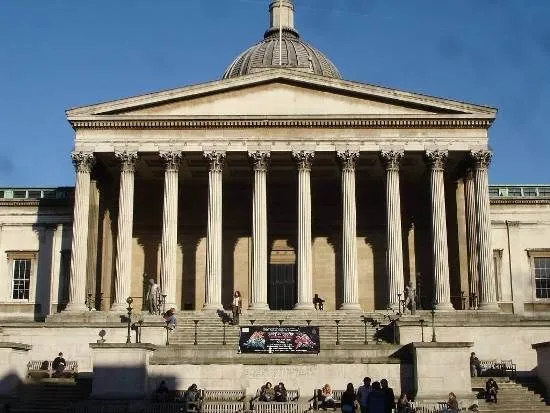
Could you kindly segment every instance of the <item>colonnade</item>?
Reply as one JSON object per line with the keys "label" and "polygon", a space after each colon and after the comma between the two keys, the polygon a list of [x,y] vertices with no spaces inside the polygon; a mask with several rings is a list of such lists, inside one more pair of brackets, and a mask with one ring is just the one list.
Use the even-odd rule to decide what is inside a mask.
{"label": "colonnade", "polygon": [[[470,151],[470,170],[465,179],[466,213],[471,291],[479,291],[480,309],[498,310],[491,254],[488,178],[487,173],[491,158],[489,150]],[[425,161],[429,171],[430,183],[431,227],[433,251],[434,302],[436,310],[451,311],[449,268],[445,203],[444,170],[448,152],[444,150],[425,151]],[[87,232],[89,208],[90,175],[95,155],[89,152],[73,152],[71,156],[76,169],[76,179],[69,303],[66,312],[85,311],[86,290]],[[267,269],[268,265],[266,180],[270,155],[270,151],[250,151],[248,155],[253,168],[252,243],[252,277],[250,310],[268,310],[267,293]],[[226,155],[224,151],[213,150],[203,152],[209,164],[207,254],[204,310],[216,310],[222,306],[222,172]],[[342,215],[342,254],[343,294],[342,310],[360,310],[357,264],[355,175],[355,166],[360,151],[344,150],[335,153],[341,165]],[[399,167],[405,152],[398,150],[384,150],[379,153],[386,177],[387,245],[387,267],[389,305],[397,309],[404,284]],[[115,295],[111,311],[125,311],[125,301],[130,292],[133,219],[134,175],[138,152],[123,151],[114,154],[120,162],[120,186],[116,262]],[[158,153],[165,162],[160,284],[168,307],[176,307],[176,270],[178,207],[178,173],[180,161],[184,155],[181,151],[167,151]],[[310,173],[315,151],[297,150],[291,153],[297,165],[298,181],[298,223],[297,278],[298,294],[295,309],[313,309],[312,274],[311,195]]]}

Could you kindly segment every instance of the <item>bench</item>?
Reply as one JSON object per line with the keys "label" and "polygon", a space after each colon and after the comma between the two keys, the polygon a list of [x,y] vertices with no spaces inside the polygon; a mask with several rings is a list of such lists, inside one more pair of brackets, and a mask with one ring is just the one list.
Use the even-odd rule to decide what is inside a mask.
{"label": "bench", "polygon": [[[27,363],[27,378],[47,378],[51,377],[54,372],[52,368],[52,362],[47,360],[32,360]],[[62,376],[67,378],[75,376],[78,372],[78,363],[75,361],[67,361],[67,364],[63,372]]]}
{"label": "bench", "polygon": [[202,395],[203,400],[208,401],[241,401],[245,399],[246,395],[245,390],[203,390]]}
{"label": "bench", "polygon": [[201,408],[201,413],[237,413],[245,411],[245,405],[244,401],[228,401],[212,400],[203,401]]}
{"label": "bench", "polygon": [[259,413],[300,413],[300,405],[297,401],[281,402],[268,402],[256,401],[253,406],[253,411]]}

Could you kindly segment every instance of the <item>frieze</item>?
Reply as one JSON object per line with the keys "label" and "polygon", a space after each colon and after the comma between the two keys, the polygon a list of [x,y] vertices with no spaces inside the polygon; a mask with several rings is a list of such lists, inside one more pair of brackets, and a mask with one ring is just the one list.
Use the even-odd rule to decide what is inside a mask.
{"label": "frieze", "polygon": [[425,158],[426,164],[430,166],[432,170],[444,170],[446,161],[448,157],[448,150],[427,150],[425,153]]}
{"label": "frieze", "polygon": [[266,172],[268,165],[270,157],[270,151],[257,151],[252,151],[248,154],[252,164],[255,171]]}
{"label": "frieze", "polygon": [[343,171],[354,171],[356,162],[359,157],[359,151],[353,150],[341,150],[337,152],[337,157],[339,160]]}
{"label": "frieze", "polygon": [[95,162],[95,158],[93,153],[89,152],[75,152],[77,151],[71,153],[71,159],[77,173],[90,173],[93,166]]}
{"label": "frieze", "polygon": [[115,158],[121,162],[121,172],[135,172],[135,166],[138,156],[137,152],[125,151],[115,151]]}
{"label": "frieze", "polygon": [[224,163],[226,154],[225,151],[208,150],[210,151],[204,151],[203,156],[208,160],[210,167],[210,171],[215,172],[221,172],[223,168]]}
{"label": "frieze", "polygon": [[488,129],[492,123],[493,119],[456,119],[448,118],[426,119],[379,118],[367,119],[352,119],[341,118],[337,119],[231,119],[185,119],[173,120],[169,119],[149,120],[71,120],[72,128],[95,129],[239,129],[262,128],[319,128],[334,129],[347,128],[354,129],[415,128],[445,128],[453,129],[457,128],[470,129]]}
{"label": "frieze", "polygon": [[387,171],[398,171],[399,169],[400,163],[404,155],[404,150],[382,150],[379,155],[382,162],[384,166]]}
{"label": "frieze", "polygon": [[315,152],[313,151],[297,150],[293,150],[292,153],[293,158],[297,161],[298,170],[310,170],[311,168],[311,164],[315,154]]}

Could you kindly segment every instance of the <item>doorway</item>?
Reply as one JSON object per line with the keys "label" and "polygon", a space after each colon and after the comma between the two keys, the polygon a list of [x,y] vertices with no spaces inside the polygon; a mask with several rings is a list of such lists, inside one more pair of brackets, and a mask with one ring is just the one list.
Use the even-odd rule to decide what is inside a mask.
{"label": "doorway", "polygon": [[271,310],[289,310],[293,309],[296,303],[296,287],[295,264],[270,264],[268,291],[268,303]]}

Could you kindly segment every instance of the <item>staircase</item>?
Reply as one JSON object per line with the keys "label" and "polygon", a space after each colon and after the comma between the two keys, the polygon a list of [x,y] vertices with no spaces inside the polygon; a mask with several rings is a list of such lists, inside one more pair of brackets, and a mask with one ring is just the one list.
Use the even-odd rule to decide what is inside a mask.
{"label": "staircase", "polygon": [[[335,320],[339,320],[338,332],[339,344],[365,344],[365,326],[367,343],[376,343],[377,330],[373,322],[381,322],[380,330],[389,323],[382,314],[372,313],[313,311],[271,311],[244,315],[240,316],[240,325],[236,326],[225,323],[225,341],[227,346],[231,348],[237,348],[241,326],[262,325],[276,325],[307,326],[309,321],[311,326],[316,326],[320,328],[320,335],[321,347],[336,343],[337,331]],[[196,332],[196,340],[198,345],[222,345],[224,336],[224,326],[219,315],[208,315],[196,312],[179,312],[178,317],[178,327],[170,336],[169,341],[170,345],[190,347],[194,345]],[[381,341],[391,341],[391,334],[379,333]],[[362,316],[366,317],[368,321],[364,324]],[[388,333],[387,327],[383,333]],[[198,321],[195,328],[194,321]]]}
{"label": "staircase", "polygon": [[30,380],[20,385],[18,392],[18,397],[13,400],[10,404],[11,412],[24,413],[42,413],[53,412],[57,413],[65,411],[71,404],[88,399],[91,389],[91,380],[57,379],[48,379]]}
{"label": "staircase", "polygon": [[[542,388],[536,378],[522,379],[515,381],[504,378],[495,378],[499,387],[498,398],[498,404],[486,403],[484,399],[478,399],[477,403],[479,407],[480,412],[510,413],[533,412],[550,412],[550,406],[546,405],[545,400],[538,391]],[[472,389],[476,394],[480,391],[485,389],[485,383],[488,377],[477,377],[472,379]]]}

